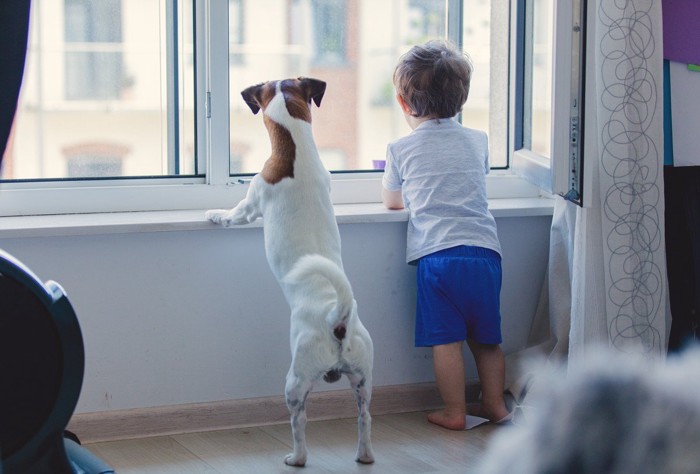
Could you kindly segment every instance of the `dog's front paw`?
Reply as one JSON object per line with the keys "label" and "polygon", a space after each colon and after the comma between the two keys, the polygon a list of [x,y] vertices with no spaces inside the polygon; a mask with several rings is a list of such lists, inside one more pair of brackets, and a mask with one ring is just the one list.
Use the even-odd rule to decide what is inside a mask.
{"label": "dog's front paw", "polygon": [[298,456],[293,453],[290,453],[285,457],[284,462],[286,465],[300,467],[304,467],[306,463],[306,456]]}
{"label": "dog's front paw", "polygon": [[237,207],[232,210],[224,210],[220,209],[210,210],[205,213],[205,218],[216,224],[222,225],[224,227],[230,227],[250,223],[254,219],[244,213],[245,210]]}
{"label": "dog's front paw", "polygon": [[222,224],[225,218],[229,211],[221,209],[217,209],[211,210],[206,211],[205,216],[206,219],[216,224]]}

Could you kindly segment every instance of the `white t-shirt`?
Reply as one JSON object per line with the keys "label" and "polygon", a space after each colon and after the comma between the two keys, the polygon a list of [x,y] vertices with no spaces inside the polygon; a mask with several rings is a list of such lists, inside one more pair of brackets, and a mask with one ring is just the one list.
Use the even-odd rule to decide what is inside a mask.
{"label": "white t-shirt", "polygon": [[424,256],[444,249],[462,245],[483,247],[501,253],[495,220],[489,210],[486,194],[485,175],[489,172],[487,135],[482,131],[466,128],[453,119],[436,119],[423,122],[408,135],[389,144],[382,186],[391,191],[401,190],[405,207],[410,211],[407,238],[407,262],[412,263]]}

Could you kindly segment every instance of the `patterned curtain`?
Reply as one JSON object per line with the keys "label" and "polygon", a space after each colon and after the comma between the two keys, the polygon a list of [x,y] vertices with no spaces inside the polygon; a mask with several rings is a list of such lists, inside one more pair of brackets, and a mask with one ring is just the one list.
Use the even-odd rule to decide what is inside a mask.
{"label": "patterned curtain", "polygon": [[595,12],[595,49],[591,52],[595,69],[595,96],[597,100],[594,130],[597,140],[598,175],[601,229],[602,257],[605,279],[605,308],[608,344],[617,350],[639,354],[660,355],[665,353],[666,333],[667,284],[665,258],[663,171],[663,62],[661,0],[638,0],[619,2],[599,0]]}
{"label": "patterned curtain", "polygon": [[592,205],[583,209],[557,198],[551,236],[549,286],[549,318],[558,354],[571,359],[580,358],[603,345],[621,352],[647,357],[663,356],[666,352],[666,323],[668,308],[664,228],[663,158],[663,68],[661,0],[595,0],[588,3],[588,31],[585,134],[584,164],[592,195]]}

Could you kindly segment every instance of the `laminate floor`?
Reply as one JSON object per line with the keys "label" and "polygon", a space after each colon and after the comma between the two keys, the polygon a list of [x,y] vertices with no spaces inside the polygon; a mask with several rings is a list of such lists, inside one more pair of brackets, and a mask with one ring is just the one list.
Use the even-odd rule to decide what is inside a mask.
{"label": "laminate floor", "polygon": [[427,422],[423,412],[373,416],[372,438],[376,461],[371,465],[361,465],[354,461],[357,439],[356,419],[347,419],[309,422],[307,426],[307,442],[309,455],[306,467],[301,469],[284,465],[282,458],[291,451],[291,432],[289,424],[285,424],[148,438],[86,444],[87,448],[112,466],[120,474],[195,474],[199,473],[226,474],[244,474],[293,473],[302,474],[329,473],[380,473],[385,474],[402,473],[476,473],[478,461],[484,452],[489,438],[498,430],[503,428],[493,424],[486,424],[469,431],[458,432],[442,429]]}

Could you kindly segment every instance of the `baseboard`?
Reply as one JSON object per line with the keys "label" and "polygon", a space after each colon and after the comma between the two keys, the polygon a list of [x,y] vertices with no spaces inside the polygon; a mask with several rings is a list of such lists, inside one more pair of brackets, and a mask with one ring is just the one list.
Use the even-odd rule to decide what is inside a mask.
{"label": "baseboard", "polygon": [[[282,423],[288,421],[289,417],[283,396],[245,399],[100,412],[75,414],[66,428],[75,433],[82,442],[96,442],[217,430]],[[434,409],[443,405],[434,383],[415,384],[375,387],[372,397],[371,414],[376,415],[420,411]],[[309,420],[321,420],[353,417],[357,415],[357,409],[351,389],[326,392],[312,392],[307,403],[307,413]],[[467,400],[474,400],[478,395],[478,385],[467,385]]]}

